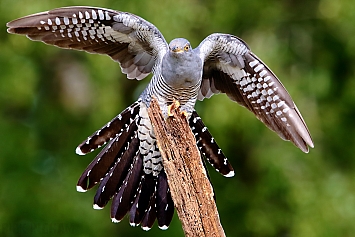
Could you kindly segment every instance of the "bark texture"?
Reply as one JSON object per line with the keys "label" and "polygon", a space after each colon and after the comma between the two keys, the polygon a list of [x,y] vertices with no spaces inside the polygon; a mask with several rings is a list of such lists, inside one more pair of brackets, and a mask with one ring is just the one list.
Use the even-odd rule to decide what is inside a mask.
{"label": "bark texture", "polygon": [[220,223],[219,215],[217,209],[214,199],[214,195],[212,187],[208,178],[197,147],[196,142],[184,113],[181,113],[179,109],[179,103],[175,101],[170,108],[169,117],[165,119],[155,98],[153,98],[148,110],[149,116],[153,125],[159,148],[162,155],[164,168],[167,175],[169,187],[171,192],[174,203],[186,237],[203,237],[207,236],[220,237],[224,237],[225,233]]}

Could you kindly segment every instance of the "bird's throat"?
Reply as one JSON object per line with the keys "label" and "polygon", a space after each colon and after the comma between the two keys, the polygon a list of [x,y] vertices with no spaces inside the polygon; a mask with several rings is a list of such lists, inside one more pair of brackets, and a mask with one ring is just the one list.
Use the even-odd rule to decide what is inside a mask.
{"label": "bird's throat", "polygon": [[172,87],[177,88],[189,88],[197,85],[201,81],[202,63],[200,59],[191,53],[169,53],[163,58],[162,67],[162,75],[167,84]]}

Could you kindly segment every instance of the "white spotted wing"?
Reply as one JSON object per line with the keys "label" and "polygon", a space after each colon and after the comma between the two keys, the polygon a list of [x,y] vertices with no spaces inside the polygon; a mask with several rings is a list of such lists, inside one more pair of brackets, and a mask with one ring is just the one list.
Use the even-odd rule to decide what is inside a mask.
{"label": "white spotted wing", "polygon": [[25,35],[32,40],[39,41],[62,48],[81,50],[91,53],[105,54],[110,56],[114,60],[120,63],[123,72],[131,79],[135,78],[139,80],[145,78],[152,70],[158,58],[162,57],[168,49],[168,45],[159,30],[151,23],[133,14],[100,8],[88,7],[64,7],[45,12],[30,15],[7,23],[9,33],[20,34]]}
{"label": "white spotted wing", "polygon": [[226,93],[228,97],[252,111],[256,116],[260,120],[267,126],[278,134],[282,139],[291,141],[304,152],[308,152],[308,146],[313,147],[313,143],[308,129],[301,115],[289,94],[285,88],[273,72],[255,55],[250,50],[246,43],[234,36],[223,34],[212,34],[203,41],[196,50],[197,50],[204,62],[203,78],[198,99],[210,98],[213,94],[221,92]]}

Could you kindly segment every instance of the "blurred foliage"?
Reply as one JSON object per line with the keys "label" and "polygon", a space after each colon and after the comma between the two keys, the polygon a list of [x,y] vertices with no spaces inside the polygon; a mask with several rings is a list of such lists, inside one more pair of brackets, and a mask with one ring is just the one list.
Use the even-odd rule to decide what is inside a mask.
{"label": "blurred foliage", "polygon": [[119,224],[111,224],[108,207],[101,211],[92,210],[91,205],[95,190],[83,194],[75,191],[76,180],[95,155],[80,157],[74,154],[75,146],[134,101],[143,89],[149,79],[138,82],[126,79],[118,65],[105,56],[95,55],[59,49],[29,40],[22,36],[10,35],[6,32],[6,22],[22,16],[62,6],[77,5],[97,6],[131,12],[141,16],[157,26],[168,40],[178,37],[186,37],[195,48],[209,33],[218,32],[234,34],[245,40],[256,54],[273,69],[289,91],[303,115],[314,138],[315,146],[308,154],[304,154],[290,143],[282,141],[245,109],[232,102],[223,94],[196,104],[196,108],[236,170],[236,177],[226,179],[210,168],[210,175],[215,189],[221,220],[227,236],[281,236],[324,237],[353,236],[355,232],[355,120],[355,39],[355,4],[352,0],[287,1],[223,0],[164,1],[63,0],[59,1],[0,0],[0,72],[0,181],[0,236],[54,236],[184,236],[176,214],[168,231],[161,231],[156,226],[149,232],[130,227],[126,218]]}

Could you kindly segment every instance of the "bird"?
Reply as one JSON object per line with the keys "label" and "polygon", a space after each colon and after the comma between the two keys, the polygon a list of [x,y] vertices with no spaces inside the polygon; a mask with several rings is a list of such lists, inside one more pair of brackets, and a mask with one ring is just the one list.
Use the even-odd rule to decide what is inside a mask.
{"label": "bird", "polygon": [[101,147],[102,149],[82,174],[77,184],[77,191],[84,192],[98,184],[93,206],[96,209],[103,209],[111,199],[111,220],[118,223],[128,214],[131,226],[141,225],[144,230],[151,229],[156,219],[160,229],[164,230],[168,228],[174,214],[174,206],[163,165],[154,130],[147,111],[153,96],[157,98],[158,103],[164,116],[168,116],[169,107],[175,99],[179,101],[182,110],[187,116],[188,123],[196,139],[196,144],[201,154],[218,172],[227,177],[231,177],[235,174],[233,168],[194,108],[196,101],[208,98],[215,94],[224,93],[233,101],[246,108],[270,129],[275,132],[284,140],[289,140],[306,154],[314,145],[309,130],[293,100],[281,82],[268,66],[255,55],[243,40],[231,34],[215,33],[209,35],[194,49],[188,40],[181,38],[174,39],[168,44],[156,26],[142,18],[131,13],[102,8],[92,7],[73,6],[59,8],[23,17],[7,23],[7,31],[12,34],[26,35],[30,40],[39,41],[62,48],[85,51],[91,53],[107,55],[119,64],[123,73],[130,79],[141,80],[152,74],[150,82],[135,102],[82,142],[76,149],[76,154],[85,155]]}

